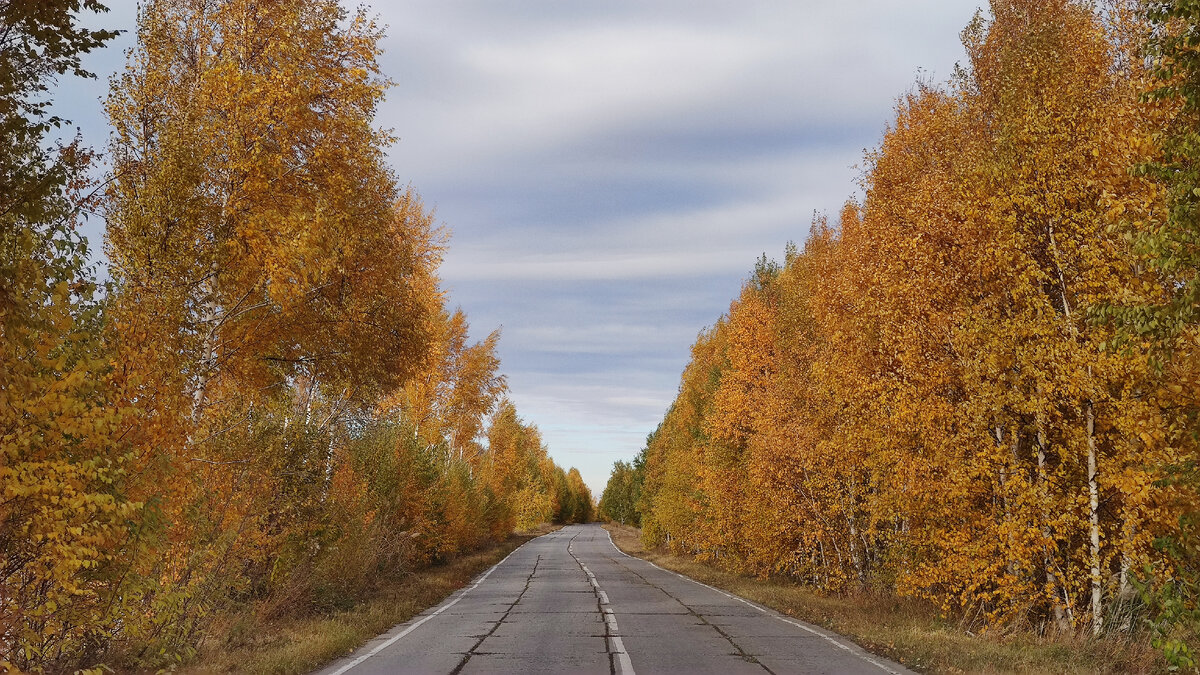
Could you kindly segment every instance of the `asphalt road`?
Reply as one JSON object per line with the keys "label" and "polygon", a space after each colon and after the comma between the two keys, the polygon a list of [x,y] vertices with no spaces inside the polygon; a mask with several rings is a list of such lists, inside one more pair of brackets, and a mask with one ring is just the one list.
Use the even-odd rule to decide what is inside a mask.
{"label": "asphalt road", "polygon": [[868,653],[843,638],[623,554],[613,544],[606,530],[597,525],[571,526],[530,541],[446,601],[368,643],[361,650],[319,672],[323,675],[403,673],[778,673],[909,673],[903,666]]}

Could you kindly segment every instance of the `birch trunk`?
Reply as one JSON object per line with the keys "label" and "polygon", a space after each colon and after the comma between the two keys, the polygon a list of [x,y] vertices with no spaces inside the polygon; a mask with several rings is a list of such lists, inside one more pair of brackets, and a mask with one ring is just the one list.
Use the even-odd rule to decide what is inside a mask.
{"label": "birch trunk", "polygon": [[1097,447],[1095,439],[1095,418],[1094,407],[1091,401],[1087,401],[1084,406],[1085,419],[1086,423],[1089,503],[1090,557],[1092,630],[1093,635],[1100,635],[1103,623],[1102,586],[1100,563],[1099,494],[1097,475]]}
{"label": "birch trunk", "polygon": [[850,504],[846,507],[846,514],[850,535],[850,552],[856,575],[861,583],[865,582],[865,572],[864,565],[859,552],[857,543],[858,533],[854,513],[857,503],[857,497],[853,481],[851,481],[849,486],[850,490]]}
{"label": "birch trunk", "polygon": [[208,279],[204,282],[206,296],[200,322],[205,332],[196,383],[192,393],[192,402],[191,419],[194,424],[198,424],[204,410],[207,386],[215,370],[218,330],[217,274],[216,263],[212,264]]}

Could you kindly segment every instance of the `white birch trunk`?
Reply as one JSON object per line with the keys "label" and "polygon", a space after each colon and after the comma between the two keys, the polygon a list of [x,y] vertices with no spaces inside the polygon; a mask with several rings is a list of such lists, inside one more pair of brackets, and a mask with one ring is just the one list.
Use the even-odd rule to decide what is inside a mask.
{"label": "white birch trunk", "polygon": [[1102,591],[1102,582],[1100,564],[1099,492],[1097,476],[1098,453],[1095,438],[1095,416],[1093,404],[1089,401],[1084,406],[1086,425],[1088,454],[1087,459],[1088,468],[1090,557],[1092,633],[1097,636],[1101,633],[1103,622]]}
{"label": "white birch trunk", "polygon": [[198,424],[205,406],[206,392],[209,381],[215,370],[215,365],[218,334],[217,272],[215,263],[211,266],[209,278],[204,282],[206,295],[203,312],[200,318],[200,323],[205,332],[196,383],[192,393],[192,404],[191,417],[193,424]]}

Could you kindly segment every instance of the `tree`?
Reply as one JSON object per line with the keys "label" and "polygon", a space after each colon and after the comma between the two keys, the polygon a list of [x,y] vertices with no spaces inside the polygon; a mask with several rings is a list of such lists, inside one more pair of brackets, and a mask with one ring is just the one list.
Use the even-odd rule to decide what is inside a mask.
{"label": "tree", "polygon": [[[327,520],[342,512],[338,490],[357,491],[362,483],[347,456],[353,417],[365,418],[383,393],[402,387],[426,363],[442,309],[435,269],[440,260],[440,238],[416,194],[398,190],[382,154],[391,137],[374,126],[374,114],[388,84],[377,68],[379,29],[361,10],[350,15],[333,0],[280,2],[155,0],[140,10],[138,42],[126,71],[114,81],[107,109],[113,129],[114,178],[106,195],[107,245],[114,284],[111,330],[119,372],[135,386],[126,395],[142,404],[140,426],[148,436],[137,468],[136,495],[161,497],[165,529],[156,566],[144,572],[162,586],[148,595],[151,652],[175,653],[193,643],[212,605],[228,591],[244,588],[267,570],[273,551],[304,551],[282,558],[300,570],[325,549],[313,532],[334,533]],[[245,578],[229,571],[236,562],[254,573]]]}
{"label": "tree", "polygon": [[640,527],[641,518],[637,510],[641,489],[641,475],[630,463],[618,460],[614,465],[598,506],[597,512],[600,517],[623,524]]}
{"label": "tree", "polygon": [[550,488],[543,480],[542,463],[549,460],[539,432],[535,426],[523,423],[511,401],[503,399],[491,418],[487,434],[487,449],[479,473],[503,505],[503,516],[497,517],[495,528],[497,534],[502,536],[514,530],[528,530],[552,519]]}
{"label": "tree", "polygon": [[569,505],[564,516],[564,522],[573,523],[587,523],[592,521],[594,516],[594,501],[590,490],[575,467],[571,467],[566,474],[566,481],[569,493]]}
{"label": "tree", "polygon": [[106,348],[99,331],[103,308],[94,298],[94,285],[82,262],[86,256],[82,243],[70,233],[74,201],[63,194],[46,197],[42,213],[69,225],[59,228],[21,221],[2,235],[4,257],[0,264],[7,297],[0,312],[0,626],[0,668],[77,667],[90,651],[104,647],[123,622],[136,615],[122,601],[123,574],[138,552],[137,534],[143,505],[126,493],[126,475],[136,434],[131,406],[122,400],[120,379],[113,376]]}
{"label": "tree", "polygon": [[[107,7],[95,0],[49,0],[33,3],[14,0],[0,1],[0,65],[0,137],[5,138],[5,151],[0,154],[0,216],[9,224],[21,223],[23,227],[62,228],[72,210],[58,211],[52,206],[69,183],[83,174],[87,155],[77,146],[58,152],[44,147],[48,132],[64,126],[65,120],[48,114],[52,101],[49,95],[58,78],[68,74],[80,77],[95,77],[82,68],[81,58],[117,35],[117,31],[88,29],[80,25],[79,12],[107,12]],[[4,246],[14,246],[7,240]]]}
{"label": "tree", "polygon": [[922,84],[901,100],[880,148],[867,156],[863,203],[848,203],[832,227],[819,218],[803,252],[789,250],[782,270],[761,259],[726,316],[698,338],[674,403],[647,446],[643,499],[644,537],[742,571],[787,572],[827,589],[877,584],[922,597],[991,625],[1049,624],[1058,630],[1100,633],[1112,620],[1128,626],[1131,570],[1162,558],[1150,545],[1156,534],[1171,534],[1196,494],[1157,482],[1194,449],[1180,440],[1189,413],[1187,365],[1156,373],[1150,340],[1120,335],[1102,319],[1124,308],[1157,306],[1183,283],[1152,272],[1131,245],[1158,213],[1162,188],[1130,167],[1153,157],[1152,134],[1163,124],[1163,111],[1138,104],[1148,74],[1135,49],[1142,26],[1128,2],[1098,7],[1066,0],[997,0],[963,32],[969,61],[945,87]]}
{"label": "tree", "polygon": [[1200,321],[1196,311],[1200,304],[1200,142],[1200,60],[1194,46],[1200,33],[1200,7],[1174,0],[1148,0],[1141,8],[1152,29],[1143,54],[1152,66],[1144,97],[1143,115],[1160,121],[1152,140],[1157,152],[1132,168],[1132,175],[1153,180],[1166,194],[1150,208],[1119,210],[1126,233],[1132,238],[1141,263],[1152,272],[1163,294],[1154,296],[1135,295],[1119,299],[1095,312],[1096,317],[1117,327],[1119,345],[1148,343],[1154,357],[1153,364],[1166,382],[1151,393],[1156,405],[1179,413],[1164,426],[1144,430],[1145,437],[1174,451],[1174,458],[1164,464],[1159,486],[1190,505],[1154,544],[1169,559],[1153,567],[1143,593],[1158,612],[1155,645],[1163,650],[1174,667],[1196,667],[1196,656],[1181,634],[1192,635],[1200,621],[1200,540],[1195,500],[1200,482],[1196,458],[1198,408],[1194,393],[1200,385]]}
{"label": "tree", "polygon": [[87,172],[91,156],[78,139],[70,145],[47,148],[47,134],[65,121],[48,115],[51,88],[61,75],[91,76],[81,68],[81,56],[115,36],[116,32],[81,28],[77,14],[82,11],[106,11],[98,2],[0,2],[0,129],[7,144],[0,156],[0,668],[21,670],[48,667],[67,669],[80,665],[90,649],[102,648],[126,618],[121,573],[137,549],[134,535],[143,506],[125,495],[125,475],[132,438],[129,407],[120,403],[119,383],[112,375],[99,327],[104,320],[85,243],[74,231],[81,210],[89,206]]}
{"label": "tree", "polygon": [[447,456],[472,462],[480,461],[484,450],[476,443],[485,420],[506,390],[505,377],[498,372],[499,360],[496,351],[500,336],[499,330],[491,332],[483,341],[468,345],[469,322],[460,308],[452,314],[440,313],[434,321],[436,337],[429,356],[420,372],[388,397],[381,406],[386,409],[393,409],[410,418],[415,432],[426,443],[432,445],[443,439],[448,441]]}

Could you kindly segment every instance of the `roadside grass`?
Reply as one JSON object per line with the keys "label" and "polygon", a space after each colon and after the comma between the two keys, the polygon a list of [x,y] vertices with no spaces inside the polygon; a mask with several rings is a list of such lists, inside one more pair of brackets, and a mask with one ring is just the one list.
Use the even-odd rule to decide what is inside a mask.
{"label": "roadside grass", "polygon": [[784,614],[839,633],[872,652],[893,659],[916,671],[935,673],[1154,673],[1168,670],[1164,657],[1149,646],[1149,638],[1133,639],[1110,637],[1096,640],[1064,637],[1040,637],[1031,633],[973,635],[960,628],[956,620],[944,617],[929,602],[866,593],[846,596],[824,595],[785,579],[771,578],[765,579],[729,572],[689,557],[673,555],[663,549],[644,549],[638,529],[613,523],[604,524],[621,550],[676,572],[772,608]]}
{"label": "roadside grass", "polygon": [[248,608],[242,612],[222,617],[215,622],[191,663],[176,672],[191,674],[214,673],[307,673],[349,653],[369,640],[437,604],[530,539],[555,530],[559,526],[543,526],[535,530],[513,534],[505,541],[478,551],[459,556],[445,563],[417,570],[393,582],[383,584],[374,596],[347,609],[333,613],[304,615],[265,620],[258,608]]}

